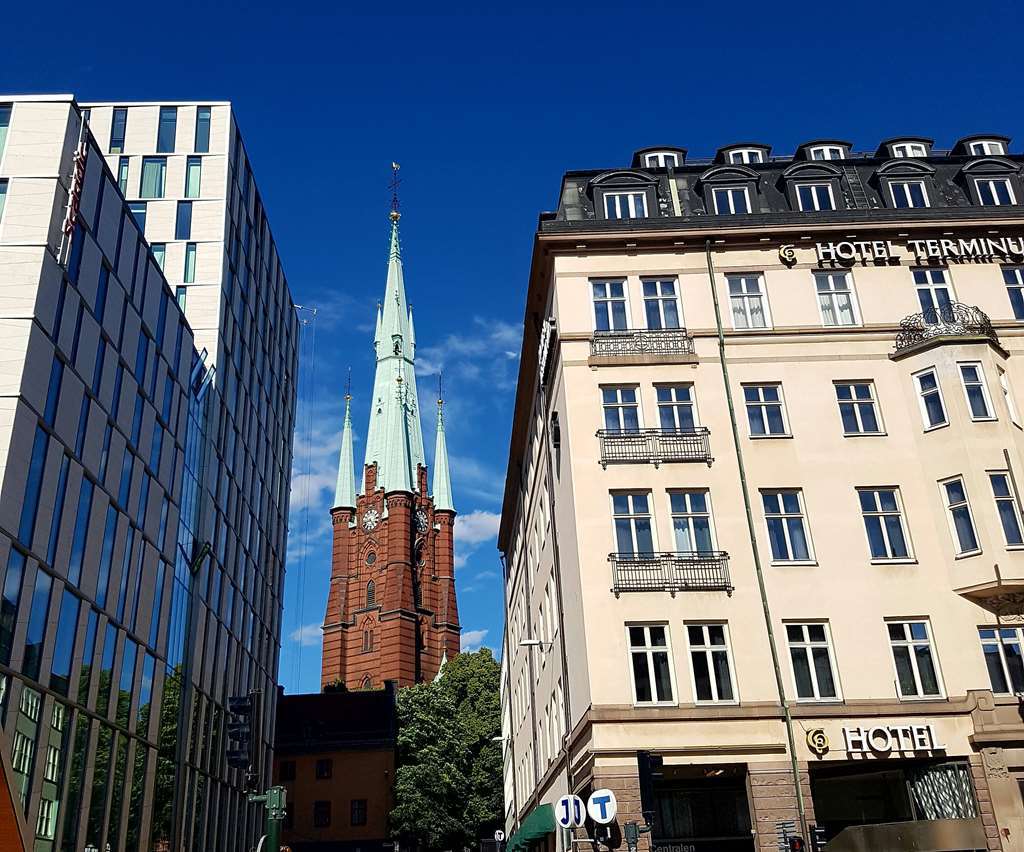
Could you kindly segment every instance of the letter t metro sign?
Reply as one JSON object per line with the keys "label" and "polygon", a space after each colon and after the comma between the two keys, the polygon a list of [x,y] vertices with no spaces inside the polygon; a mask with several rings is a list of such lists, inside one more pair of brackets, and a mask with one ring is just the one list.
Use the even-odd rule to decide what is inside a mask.
{"label": "letter t metro sign", "polygon": [[600,789],[591,794],[587,803],[587,811],[592,820],[598,824],[605,825],[611,823],[615,818],[617,811],[617,803],[614,793],[608,789]]}

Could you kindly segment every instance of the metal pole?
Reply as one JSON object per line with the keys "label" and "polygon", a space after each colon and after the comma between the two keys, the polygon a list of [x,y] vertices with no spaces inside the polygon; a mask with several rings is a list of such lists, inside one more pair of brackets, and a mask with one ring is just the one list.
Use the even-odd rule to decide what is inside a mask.
{"label": "metal pole", "polygon": [[802,836],[806,842],[808,838],[808,828],[800,781],[799,766],[795,748],[792,716],[786,696],[775,638],[771,613],[768,601],[754,523],[742,449],[725,354],[725,340],[715,279],[710,240],[706,240],[705,247],[708,278],[714,307],[719,350],[719,358],[724,385],[747,525],[753,560],[768,638],[778,694],[786,729],[794,787]]}

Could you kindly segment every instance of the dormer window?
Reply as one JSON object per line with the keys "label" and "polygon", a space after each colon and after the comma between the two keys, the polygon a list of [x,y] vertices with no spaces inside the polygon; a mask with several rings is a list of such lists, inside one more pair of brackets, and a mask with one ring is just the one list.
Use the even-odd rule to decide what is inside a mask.
{"label": "dormer window", "polygon": [[643,165],[647,168],[656,168],[677,167],[680,165],[678,152],[668,151],[656,151],[643,154]]}
{"label": "dormer window", "polygon": [[1005,144],[1002,141],[982,139],[968,143],[968,150],[971,156],[1000,156],[1006,154]]}
{"label": "dormer window", "polygon": [[796,184],[796,193],[800,211],[812,211],[835,210],[835,205],[831,182]]}
{"label": "dormer window", "polygon": [[716,215],[730,215],[750,213],[750,201],[747,186],[735,186],[733,187],[715,187],[711,192]]}
{"label": "dormer window", "polygon": [[980,205],[985,206],[997,206],[1012,205],[1017,204],[1009,178],[978,178],[975,182]]}
{"label": "dormer window", "polygon": [[914,142],[907,142],[905,143],[898,143],[891,146],[892,153],[893,157],[900,158],[922,158],[927,156],[927,150],[925,144]]}
{"label": "dormer window", "polygon": [[728,151],[728,162],[734,164],[742,164],[761,163],[765,162],[763,150],[756,148],[739,148]]}
{"label": "dormer window", "polygon": [[889,186],[893,207],[902,209],[911,208],[922,208],[930,206],[926,187],[923,180],[891,180]]}
{"label": "dormer window", "polygon": [[832,145],[821,145],[817,146],[813,146],[808,149],[809,158],[812,160],[840,160],[845,159],[845,153],[843,147]]}
{"label": "dormer window", "polygon": [[604,195],[605,219],[631,219],[647,217],[646,194],[642,192],[634,192],[609,192]]}

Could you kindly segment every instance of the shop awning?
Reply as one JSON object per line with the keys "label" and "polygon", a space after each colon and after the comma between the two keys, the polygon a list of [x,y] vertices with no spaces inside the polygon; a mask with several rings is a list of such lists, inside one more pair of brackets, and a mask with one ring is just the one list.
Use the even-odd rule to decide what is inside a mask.
{"label": "shop awning", "polygon": [[518,830],[512,834],[507,843],[506,852],[522,852],[527,849],[530,842],[543,837],[555,831],[555,824],[553,806],[549,804],[543,804],[532,810],[522,822]]}

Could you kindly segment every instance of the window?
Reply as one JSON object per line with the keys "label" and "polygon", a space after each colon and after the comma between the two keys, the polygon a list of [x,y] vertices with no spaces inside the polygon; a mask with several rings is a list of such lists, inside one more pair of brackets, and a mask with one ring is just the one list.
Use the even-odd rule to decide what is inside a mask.
{"label": "window", "polygon": [[926,157],[927,153],[925,145],[918,143],[900,143],[892,146],[892,155],[896,158],[903,158]]}
{"label": "window", "polygon": [[331,801],[315,801],[313,809],[313,826],[319,828],[329,827],[331,824]]}
{"label": "window", "polygon": [[8,188],[8,179],[0,180],[0,221],[2,221],[3,214],[6,203],[6,199]]}
{"label": "window", "polygon": [[1024,545],[1017,499],[1012,488],[1008,472],[997,471],[988,473],[997,510],[1000,520],[1005,542],[1009,548]]}
{"label": "window", "polygon": [[813,274],[823,326],[852,326],[858,324],[858,319],[852,285],[852,278],[849,272],[818,271]]}
{"label": "window", "polygon": [[178,201],[177,206],[175,225],[175,240],[187,240],[191,238],[192,208],[192,201]]}
{"label": "window", "polygon": [[1024,267],[1003,267],[1002,273],[1015,319],[1024,320]]}
{"label": "window", "polygon": [[806,533],[801,491],[794,489],[784,490],[762,491],[762,499],[771,547],[773,562],[810,562],[812,558],[809,540]]}
{"label": "window", "polygon": [[666,385],[656,386],[656,394],[659,418],[659,425],[661,429],[673,432],[691,432],[696,428],[697,418],[693,398],[693,385]]}
{"label": "window", "polygon": [[604,193],[605,218],[610,219],[626,219],[643,218],[647,217],[646,192],[630,192]]}
{"label": "window", "polygon": [[1005,627],[995,628],[984,628],[979,628],[979,635],[993,693],[999,694],[1020,693],[1024,692],[1024,655],[1022,655],[1022,628]]}
{"label": "window", "polygon": [[366,591],[366,607],[368,608],[376,605],[375,594],[375,582],[371,580],[367,582]]}
{"label": "window", "polygon": [[118,161],[118,174],[117,181],[119,190],[123,196],[127,196],[128,183],[129,177],[129,157],[120,157]]}
{"label": "window", "polygon": [[632,625],[627,628],[635,704],[674,703],[674,690],[667,631],[665,625]]}
{"label": "window", "polygon": [[621,280],[612,280],[608,281],[595,281],[591,282],[595,316],[595,327],[597,331],[624,330],[628,327],[627,306],[625,292],[625,282]]}
{"label": "window", "polygon": [[161,271],[163,271],[165,266],[166,248],[166,244],[162,243],[152,243],[151,248],[154,259]]}
{"label": "window", "polygon": [[1005,149],[1003,143],[995,140],[981,140],[969,143],[969,153],[974,156],[996,156],[1005,154]]}
{"label": "window", "polygon": [[738,187],[721,187],[712,189],[712,196],[716,215],[733,215],[751,213],[748,189],[745,185]]}
{"label": "window", "polygon": [[350,821],[352,826],[362,826],[367,824],[367,799],[352,799],[350,807]]}
{"label": "window", "polygon": [[946,279],[946,270],[933,268],[913,270],[913,277],[924,319],[928,323],[936,323],[945,318],[952,300],[951,290]]}
{"label": "window", "polygon": [[949,516],[950,525],[956,547],[956,555],[967,555],[980,552],[980,548],[964,483],[961,476],[941,483]]}
{"label": "window", "polygon": [[139,194],[141,198],[152,199],[158,199],[163,198],[165,194],[166,172],[167,158],[159,157],[144,157],[142,161],[142,174]]}
{"label": "window", "polygon": [[858,496],[868,539],[871,558],[875,560],[896,560],[909,558],[910,554],[907,537],[905,531],[900,498],[897,488],[885,489],[858,489]]}
{"label": "window", "polygon": [[184,271],[183,272],[183,283],[194,283],[196,270],[197,248],[197,243],[186,243]]}
{"label": "window", "polygon": [[317,780],[331,779],[333,772],[333,760],[329,758],[324,759],[317,759],[315,767],[315,776]]}
{"label": "window", "polygon": [[998,378],[1000,387],[1008,412],[1010,419],[1018,428],[1022,427],[1021,422],[1006,372],[1002,368],[997,366]]}
{"label": "window", "polygon": [[886,622],[896,670],[898,694],[902,698],[909,698],[939,696],[942,692],[939,676],[932,649],[930,627],[927,621]]}
{"label": "window", "polygon": [[843,148],[838,146],[814,146],[809,149],[810,160],[843,160],[845,156]]}
{"label": "window", "polygon": [[648,329],[677,329],[681,326],[675,278],[660,280],[643,280],[642,284],[647,325]]}
{"label": "window", "polygon": [[645,167],[656,167],[661,168],[670,167],[677,167],[679,164],[678,154],[674,152],[652,152],[644,155],[644,163]]}
{"label": "window", "polygon": [[831,183],[797,184],[796,191],[800,211],[812,211],[835,210],[835,205],[832,192]]}
{"label": "window", "polygon": [[41,570],[37,570],[31,601],[26,633],[22,671],[26,676],[35,680],[39,680],[43,645],[47,624],[52,584],[51,576]]}
{"label": "window", "polygon": [[878,434],[882,432],[874,397],[873,382],[837,382],[835,386],[838,404],[843,425],[844,435],[870,434]]}
{"label": "window", "polygon": [[735,692],[732,680],[730,654],[725,624],[689,624],[686,628],[690,652],[690,659],[695,697],[697,702],[731,702],[735,700]]}
{"label": "window", "polygon": [[126,131],[127,117],[128,110],[125,108],[115,108],[113,111],[109,149],[109,153],[118,154],[123,152],[124,148]]}
{"label": "window", "polygon": [[196,153],[205,153],[209,151],[211,116],[211,107],[207,106],[199,106],[197,109],[194,148]]}
{"label": "window", "polygon": [[798,700],[817,701],[838,699],[837,681],[831,652],[828,627],[827,623],[809,623],[805,624],[786,624],[786,632]]}
{"label": "window", "polygon": [[930,206],[924,182],[907,180],[905,181],[890,181],[889,187],[894,207],[902,209],[911,208],[924,208]]}
{"label": "window", "polygon": [[986,179],[976,179],[976,186],[980,203],[984,206],[993,206],[1012,205],[1017,204],[1008,178],[988,178]]}
{"label": "window", "polygon": [[190,199],[198,198],[200,194],[202,163],[201,157],[188,157],[186,166],[185,187],[185,198]]}
{"label": "window", "polygon": [[31,547],[35,528],[40,496],[41,485],[49,439],[47,434],[42,427],[37,426],[28,468],[26,483],[20,519],[18,538],[26,547]]}
{"label": "window", "polygon": [[67,587],[63,592],[57,626],[56,638],[51,665],[50,688],[64,696],[68,695],[70,674],[80,606],[79,600]]}
{"label": "window", "polygon": [[762,286],[762,276],[759,274],[727,275],[733,325],[735,329],[766,328],[771,324]]}
{"label": "window", "polygon": [[14,634],[17,626],[16,622],[21,594],[26,558],[20,551],[10,548],[7,567],[2,587],[2,596],[0,596],[0,662],[6,665],[10,663]]}
{"label": "window", "polygon": [[175,296],[176,302],[180,310],[184,313],[186,305],[188,288],[181,286],[177,286],[175,290]]}
{"label": "window", "polygon": [[917,388],[920,408],[926,430],[946,425],[947,421],[940,389],[937,379],[937,373],[933,370],[927,370],[914,375],[914,380]]}
{"label": "window", "polygon": [[43,422],[52,427],[54,424],[59,402],[64,370],[64,363],[55,355],[52,362],[48,385],[48,389],[43,414]]}
{"label": "window", "polygon": [[4,150],[12,112],[12,104],[0,104],[0,157],[2,157]]}
{"label": "window", "polygon": [[627,555],[651,555],[655,552],[652,529],[652,519],[649,506],[649,493],[645,492],[612,494],[613,515],[618,554]]}
{"label": "window", "polygon": [[785,416],[781,384],[764,384],[762,385],[744,385],[743,388],[749,428],[751,437],[788,435],[788,427]]}
{"label": "window", "polygon": [[669,492],[676,552],[709,552],[715,550],[708,493],[705,489]]}
{"label": "window", "polygon": [[604,418],[604,429],[613,432],[635,432],[639,430],[638,387],[605,387],[601,388]]}
{"label": "window", "polygon": [[764,162],[763,150],[746,148],[744,149],[736,149],[729,152],[729,162],[735,164],[741,164],[760,163]]}
{"label": "window", "polygon": [[289,760],[284,760],[279,763],[279,771],[278,776],[280,781],[293,781],[295,778],[295,772],[296,766],[295,761]]}
{"label": "window", "polygon": [[175,148],[176,134],[177,107],[160,107],[158,131],[156,149],[157,153],[173,153]]}
{"label": "window", "polygon": [[146,202],[135,202],[128,205],[133,218],[141,234],[145,235],[145,228],[147,208]]}
{"label": "window", "polygon": [[990,420],[995,419],[984,376],[983,368],[980,362],[958,363],[965,395],[972,420]]}

